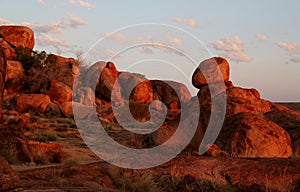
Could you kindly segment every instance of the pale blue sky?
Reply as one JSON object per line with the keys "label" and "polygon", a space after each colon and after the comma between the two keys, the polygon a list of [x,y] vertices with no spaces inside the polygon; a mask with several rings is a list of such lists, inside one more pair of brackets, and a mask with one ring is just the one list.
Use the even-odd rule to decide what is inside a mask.
{"label": "pale blue sky", "polygon": [[[258,0],[254,1],[207,1],[193,0],[187,1],[165,0],[139,1],[135,0],[121,1],[113,0],[109,1],[67,0],[30,0],[26,1],[6,0],[0,0],[0,24],[13,24],[28,25],[35,31],[36,43],[35,49],[54,53],[69,57],[74,57],[76,52],[85,52],[106,33],[110,32],[129,25],[144,23],[158,23],[176,26],[194,35],[206,45],[212,55],[220,55],[228,59],[231,65],[231,79],[235,85],[245,87],[253,87],[259,90],[263,98],[275,101],[300,101],[300,91],[299,87],[300,77],[300,27],[299,23],[300,17],[300,1],[295,0],[285,1]],[[163,29],[159,32],[151,32],[148,26],[143,29],[122,31],[105,43],[106,48],[117,46],[121,44],[128,45],[139,36],[153,36],[156,40],[160,38],[179,49],[197,58],[197,63],[209,56],[194,48],[193,40],[187,36],[175,30]],[[149,47],[139,51],[126,52],[130,57],[129,61],[124,54],[114,60],[118,68],[122,69],[122,64],[130,65],[131,59],[135,57],[135,61],[144,58],[151,59],[155,54],[165,58],[169,57],[171,62],[178,63],[178,67],[190,76],[194,67],[187,63],[183,57],[162,49],[163,53],[157,51],[162,47]],[[166,66],[159,69],[165,71],[159,75],[168,78],[170,73],[181,76]],[[148,67],[146,73],[152,70],[158,72],[159,65],[153,61],[147,63]],[[113,49],[105,53],[112,54]],[[97,49],[101,46],[99,42]]]}

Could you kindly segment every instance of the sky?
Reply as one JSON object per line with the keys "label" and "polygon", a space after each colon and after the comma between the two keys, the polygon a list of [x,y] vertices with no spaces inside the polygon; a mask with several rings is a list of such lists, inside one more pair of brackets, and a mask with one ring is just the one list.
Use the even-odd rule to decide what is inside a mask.
{"label": "sky", "polygon": [[25,1],[9,0],[0,0],[0,25],[7,25],[13,24],[29,26],[35,33],[35,50],[42,50],[67,57],[75,57],[79,55],[85,58],[86,63],[90,64],[102,60],[112,60],[119,70],[126,70],[146,74],[146,78],[169,79],[185,83],[194,95],[195,90],[191,85],[191,75],[200,62],[212,56],[223,56],[229,61],[231,69],[231,81],[237,86],[248,88],[255,88],[261,93],[261,97],[267,100],[285,102],[300,101],[300,35],[300,10],[300,1],[295,0],[283,1],[259,0],[246,1],[230,0],[226,1],[216,0],[207,1],[197,0],[182,1],[176,0],[153,1],[130,0],[126,1],[78,0],[29,0]]}

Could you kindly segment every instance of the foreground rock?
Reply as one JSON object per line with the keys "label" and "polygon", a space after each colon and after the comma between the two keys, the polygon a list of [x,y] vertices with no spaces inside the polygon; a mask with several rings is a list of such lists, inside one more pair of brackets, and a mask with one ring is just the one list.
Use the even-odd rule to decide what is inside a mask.
{"label": "foreground rock", "polygon": [[67,85],[63,83],[56,80],[52,80],[51,83],[50,88],[48,92],[48,96],[50,97],[53,102],[58,103],[60,104],[65,102],[73,100],[72,99],[72,89]]}
{"label": "foreground rock", "polygon": [[23,94],[18,96],[17,95],[16,101],[17,99],[17,111],[22,112],[26,112],[31,111],[33,112],[44,113],[51,101],[49,96],[48,95],[40,94]]}
{"label": "foreground rock", "polygon": [[16,172],[15,172],[4,158],[0,156],[0,190],[3,191],[15,188],[16,187],[19,185],[19,178]]}
{"label": "foreground rock", "polygon": [[29,28],[24,26],[0,26],[0,35],[8,44],[14,48],[20,47],[21,46],[26,48],[33,49],[34,45],[34,35],[33,31]]}
{"label": "foreground rock", "polygon": [[26,76],[25,78],[25,75],[24,70],[21,62],[17,61],[8,60],[7,63],[6,74],[5,83],[6,81],[5,88],[5,97],[12,97],[16,95],[22,88],[24,84]]}
{"label": "foreground rock", "polygon": [[220,148],[228,153],[234,157],[266,158],[287,158],[292,156],[292,146],[290,137],[288,133],[282,128],[276,124],[262,116],[256,115],[249,113],[240,113],[226,120],[224,125],[217,139],[216,143]]}
{"label": "foreground rock", "polygon": [[3,117],[2,109],[2,105],[4,89],[6,73],[6,56],[5,56],[3,48],[0,45],[0,122],[2,121]]}

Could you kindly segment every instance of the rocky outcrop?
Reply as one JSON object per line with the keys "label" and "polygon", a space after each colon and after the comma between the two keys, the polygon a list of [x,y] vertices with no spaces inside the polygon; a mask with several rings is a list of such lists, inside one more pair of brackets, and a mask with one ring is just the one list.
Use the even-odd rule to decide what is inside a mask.
{"label": "rocky outcrop", "polygon": [[34,35],[33,31],[29,28],[24,26],[0,26],[0,37],[4,39],[12,48],[16,48],[21,46],[26,48],[33,49],[35,41],[34,40]]}
{"label": "rocky outcrop", "polygon": [[98,85],[100,78],[101,73],[104,68],[105,68],[106,64],[106,62],[102,61],[98,62],[97,62],[90,67],[89,68],[85,74],[83,78],[83,86],[85,87],[89,87],[95,90]]}
{"label": "rocky outcrop", "polygon": [[[127,72],[121,72],[118,79],[118,82],[121,88],[121,94],[123,98],[129,98],[131,101],[144,103],[148,103],[152,102],[154,98],[153,89],[151,84],[149,80],[146,79],[135,74],[134,74]],[[136,88],[131,86],[136,85]],[[133,88],[133,90],[130,89]]]}
{"label": "rocky outcrop", "polygon": [[23,94],[18,96],[17,95],[16,101],[17,99],[17,111],[22,112],[26,112],[30,111],[34,112],[43,113],[47,108],[51,101],[49,96],[48,95],[40,94]]}
{"label": "rocky outcrop", "polygon": [[24,70],[21,62],[17,61],[8,60],[7,63],[6,73],[5,84],[5,97],[12,97],[16,95],[23,87],[25,80],[26,77],[25,76]]}
{"label": "rocky outcrop", "polygon": [[15,172],[4,158],[0,156],[0,190],[3,191],[4,191],[15,188],[16,187],[19,185],[19,178],[16,172]]}
{"label": "rocky outcrop", "polygon": [[150,81],[152,85],[156,95],[158,96],[158,99],[162,101],[168,108],[173,109],[177,109],[181,108],[181,104],[185,104],[186,103],[191,99],[191,95],[189,91],[185,85],[181,83],[173,81],[164,81],[156,80],[152,80]]}
{"label": "rocky outcrop", "polygon": [[250,113],[240,113],[226,120],[220,134],[219,135],[216,144],[232,156],[235,157],[270,158],[287,158],[292,156],[292,145],[290,137],[288,133],[282,128],[273,122],[261,116]]}
{"label": "rocky outcrop", "polygon": [[199,89],[208,84],[210,84],[229,81],[229,77],[230,73],[229,65],[226,59],[219,57],[214,57],[201,62],[200,64],[193,74],[192,79],[192,83],[195,87]]}
{"label": "rocky outcrop", "polygon": [[74,117],[74,112],[76,112],[76,119],[84,119],[88,117],[92,112],[92,108],[80,103],[76,102],[69,101],[61,104],[59,106],[62,112],[65,116],[69,118]]}
{"label": "rocky outcrop", "polygon": [[95,94],[91,88],[89,87],[82,87],[77,90],[76,100],[75,101],[85,105],[88,106],[95,106],[96,103],[95,98]]}
{"label": "rocky outcrop", "polygon": [[6,74],[6,67],[7,63],[6,62],[6,57],[3,49],[0,45],[0,122],[2,121],[3,117],[2,108],[2,104],[4,89]]}
{"label": "rocky outcrop", "polygon": [[67,85],[63,83],[56,80],[52,80],[51,83],[50,88],[48,92],[48,96],[50,97],[52,101],[59,104],[73,100],[72,99],[72,89]]}

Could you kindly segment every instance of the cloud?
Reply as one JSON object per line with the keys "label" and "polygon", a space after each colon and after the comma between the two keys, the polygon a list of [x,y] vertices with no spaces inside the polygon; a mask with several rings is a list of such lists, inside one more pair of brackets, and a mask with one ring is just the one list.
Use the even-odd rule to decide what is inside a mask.
{"label": "cloud", "polygon": [[287,52],[291,53],[295,53],[299,51],[299,46],[295,44],[291,43],[282,42],[278,41],[279,42],[275,42],[276,45],[281,48],[286,50]]}
{"label": "cloud", "polygon": [[177,22],[175,23],[181,24],[188,25],[188,26],[197,28],[201,26],[198,24],[197,23],[194,19],[190,18],[190,19],[174,18],[172,18],[172,21]]}
{"label": "cloud", "polygon": [[45,0],[37,0],[38,3],[44,5],[45,5]]}
{"label": "cloud", "polygon": [[108,32],[104,33],[104,36],[109,39],[121,42],[124,41],[125,41],[126,37],[121,33],[111,33]]}
{"label": "cloud", "polygon": [[138,50],[142,53],[149,54],[154,54],[153,50],[148,47],[140,47],[142,48]]}
{"label": "cloud", "polygon": [[70,0],[70,4],[75,5],[76,5],[77,2],[74,0]]}
{"label": "cloud", "polygon": [[83,1],[79,0],[78,2],[81,7],[85,7],[91,9],[95,8],[96,6],[90,3]]}
{"label": "cloud", "polygon": [[261,41],[266,41],[267,40],[267,36],[262,34],[257,34],[254,36],[258,39],[263,40]]}
{"label": "cloud", "polygon": [[63,19],[60,21],[51,22],[47,24],[32,23],[28,22],[23,22],[22,24],[27,26],[31,28],[35,33],[40,33],[40,34],[44,33],[57,34],[62,34],[63,32],[63,30],[70,28],[75,29],[79,26],[85,25],[87,24],[84,20],[69,13],[68,16],[68,22],[64,22]]}
{"label": "cloud", "polygon": [[300,57],[295,57],[290,60],[295,63],[300,63]]}
{"label": "cloud", "polygon": [[0,19],[0,24],[11,24],[12,22],[8,20],[1,18]]}
{"label": "cloud", "polygon": [[65,41],[63,41],[55,38],[45,34],[40,36],[39,36],[36,38],[37,42],[38,45],[41,46],[45,46],[62,47],[67,47],[70,45]]}
{"label": "cloud", "polygon": [[247,62],[251,61],[251,58],[247,55],[244,52],[244,48],[243,43],[239,37],[237,36],[236,36],[232,38],[225,38],[215,41],[212,46],[213,46],[213,48],[221,52],[222,55],[237,62]]}
{"label": "cloud", "polygon": [[79,26],[87,25],[87,22],[80,18],[75,16],[70,13],[68,14],[69,22],[69,26],[74,29],[75,29]]}
{"label": "cloud", "polygon": [[166,35],[166,36],[170,44],[171,43],[173,45],[179,46],[182,45],[182,40],[178,38],[176,38],[169,34]]}

